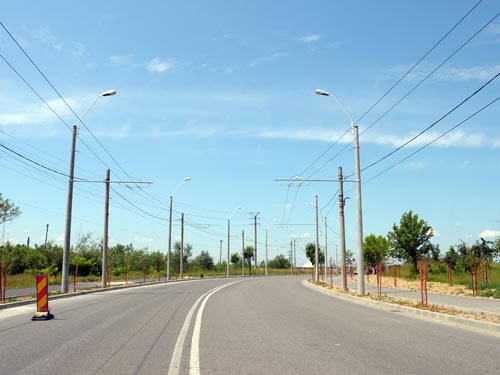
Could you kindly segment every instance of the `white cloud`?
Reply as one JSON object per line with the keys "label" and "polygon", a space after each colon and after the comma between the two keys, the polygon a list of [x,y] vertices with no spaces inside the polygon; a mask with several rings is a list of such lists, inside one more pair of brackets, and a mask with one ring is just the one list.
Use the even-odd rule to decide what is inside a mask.
{"label": "white cloud", "polygon": [[109,57],[109,61],[111,65],[112,65],[130,70],[135,69],[141,66],[141,64],[135,61],[135,59],[133,55],[117,55]]}
{"label": "white cloud", "polygon": [[63,46],[64,46],[63,41],[58,38],[53,32],[47,29],[42,29],[35,32],[35,37],[41,42],[50,46],[54,49],[58,51],[62,50]]}
{"label": "white cloud", "polygon": [[500,23],[492,23],[494,24],[490,24],[487,28],[486,31],[490,34],[496,35],[500,35]]}
{"label": "white cloud", "polygon": [[[483,81],[491,78],[500,70],[500,65],[487,66],[461,67],[440,68],[430,76],[428,80],[438,81],[436,80],[445,81],[467,81],[476,80]],[[405,78],[405,80],[413,82],[420,81],[426,77],[435,69],[437,65],[428,63],[420,64],[420,65]],[[392,67],[387,70],[388,72],[399,76],[406,73],[410,67],[409,65],[398,65]]]}
{"label": "white cloud", "polygon": [[307,34],[296,39],[300,42],[305,43],[313,43],[318,41],[322,39],[323,37],[323,35],[319,34]]}
{"label": "white cloud", "polygon": [[247,66],[249,68],[253,68],[259,65],[272,62],[279,59],[284,58],[290,56],[286,53],[276,53],[271,55],[258,58],[248,63]]}
{"label": "white cloud", "polygon": [[144,243],[150,243],[154,241],[154,238],[150,237],[136,237],[132,240],[135,242]]}
{"label": "white cloud", "polygon": [[154,58],[149,62],[147,67],[150,72],[158,74],[163,74],[174,69],[175,63],[173,60],[162,60],[158,58]]}
{"label": "white cloud", "polygon": [[486,230],[485,230],[479,234],[479,237],[488,238],[500,237],[500,231],[497,231],[488,229]]}

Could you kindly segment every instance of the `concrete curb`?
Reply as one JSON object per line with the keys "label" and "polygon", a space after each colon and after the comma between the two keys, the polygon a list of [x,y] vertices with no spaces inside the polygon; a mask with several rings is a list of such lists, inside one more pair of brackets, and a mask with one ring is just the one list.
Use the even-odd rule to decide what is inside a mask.
{"label": "concrete curb", "polygon": [[347,301],[371,307],[394,312],[402,312],[408,314],[414,315],[421,318],[429,318],[437,321],[443,323],[455,325],[466,329],[478,331],[491,334],[496,336],[500,336],[500,324],[485,322],[452,315],[425,310],[397,304],[373,300],[342,293],[334,290],[324,288],[324,287],[313,284],[306,280],[305,279],[302,283],[306,286],[322,293]]}
{"label": "concrete curb", "polygon": [[[189,281],[187,280],[172,280],[168,282],[166,281],[157,282],[137,283],[125,285],[112,286],[108,288],[103,288],[84,290],[65,294],[49,295],[49,301],[85,295],[116,290],[125,289],[143,286],[149,286],[161,284],[181,282],[184,281]],[[36,304],[36,298],[8,303],[0,304],[0,310],[21,306],[33,304]],[[198,280],[196,279],[189,279],[192,280]]]}

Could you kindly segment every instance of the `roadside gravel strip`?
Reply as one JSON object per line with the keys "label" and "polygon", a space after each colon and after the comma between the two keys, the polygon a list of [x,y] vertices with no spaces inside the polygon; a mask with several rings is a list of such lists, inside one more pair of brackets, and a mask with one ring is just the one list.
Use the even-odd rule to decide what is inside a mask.
{"label": "roadside gravel strip", "polygon": [[432,319],[437,321],[443,323],[474,331],[478,331],[500,337],[500,324],[490,323],[442,313],[435,312],[396,304],[373,300],[372,299],[355,296],[313,284],[307,280],[303,280],[303,284],[308,287],[322,293],[333,297],[374,308],[382,309],[392,312],[402,312],[423,319]]}

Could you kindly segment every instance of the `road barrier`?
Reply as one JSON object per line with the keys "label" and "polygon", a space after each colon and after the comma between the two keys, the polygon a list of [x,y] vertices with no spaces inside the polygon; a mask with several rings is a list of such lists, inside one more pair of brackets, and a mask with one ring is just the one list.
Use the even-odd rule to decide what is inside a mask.
{"label": "road barrier", "polygon": [[50,313],[48,297],[48,275],[36,275],[37,289],[37,311],[32,318],[33,321],[44,320],[51,320],[54,316]]}

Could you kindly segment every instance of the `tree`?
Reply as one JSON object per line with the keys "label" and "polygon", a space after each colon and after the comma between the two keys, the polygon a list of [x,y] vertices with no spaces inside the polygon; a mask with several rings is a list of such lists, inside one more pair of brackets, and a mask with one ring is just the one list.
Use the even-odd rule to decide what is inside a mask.
{"label": "tree", "polygon": [[418,214],[414,214],[410,209],[410,211],[402,215],[399,227],[394,222],[393,230],[388,233],[388,238],[394,251],[395,256],[399,259],[404,259],[413,263],[413,267],[416,274],[418,261],[423,259],[430,251],[429,241],[433,234],[432,227],[425,221],[421,219],[419,220]]}
{"label": "tree", "polygon": [[213,258],[212,258],[208,252],[209,251],[201,251],[201,252],[198,256],[193,259],[193,263],[203,270],[210,270],[213,268],[214,264]]}
{"label": "tree", "polygon": [[[306,255],[313,265],[315,265],[315,244],[313,243],[307,243],[305,249]],[[319,264],[323,264],[323,263],[325,259],[325,255],[320,246],[318,244],[318,250]]]}
{"label": "tree", "polygon": [[251,266],[252,260],[254,256],[254,250],[253,246],[246,246],[244,250],[244,259],[247,264],[247,266],[249,270],[249,274],[251,275]]}
{"label": "tree", "polygon": [[371,234],[365,237],[363,248],[364,252],[364,261],[366,266],[373,267],[385,261],[388,255],[390,246],[390,242],[384,237],[380,235],[377,236],[373,234]]}
{"label": "tree", "polygon": [[268,262],[268,267],[274,269],[286,269],[290,267],[290,262],[288,258],[281,254],[279,254],[273,259]]}
{"label": "tree", "polygon": [[8,199],[3,199],[2,194],[1,192],[0,194],[0,224],[3,224],[14,219],[21,214],[21,212],[18,206],[17,206]]}
{"label": "tree", "polygon": [[[171,266],[173,265],[174,269],[179,270],[180,262],[180,255],[181,243],[177,241],[174,244],[173,248],[173,252],[171,258],[172,265]],[[184,245],[183,254],[183,273],[187,268],[188,264],[188,260],[192,255],[192,245],[190,244],[186,244]]]}
{"label": "tree", "polygon": [[452,246],[450,246],[449,250],[446,252],[443,258],[443,262],[451,266],[452,269],[455,269],[455,267],[457,264],[459,258],[459,254],[456,252],[454,247]]}
{"label": "tree", "polygon": [[350,250],[346,250],[346,265],[353,265],[355,260],[354,255],[354,253]]}
{"label": "tree", "polygon": [[231,259],[231,263],[235,265],[235,268],[241,261],[241,257],[239,253],[235,252],[236,253],[232,253],[230,259]]}

